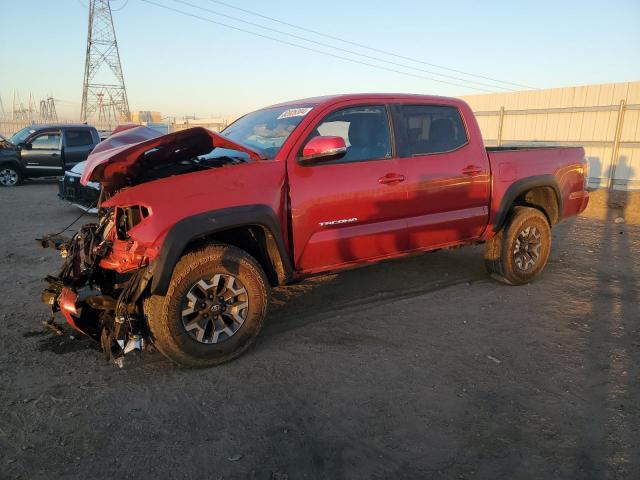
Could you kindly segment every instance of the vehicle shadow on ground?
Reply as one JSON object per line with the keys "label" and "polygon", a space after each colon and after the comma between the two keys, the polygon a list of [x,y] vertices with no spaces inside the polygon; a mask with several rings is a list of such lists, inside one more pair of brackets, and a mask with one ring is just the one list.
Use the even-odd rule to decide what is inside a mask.
{"label": "vehicle shadow on ground", "polygon": [[[631,472],[640,455],[640,445],[638,441],[638,421],[640,409],[634,402],[638,395],[640,376],[640,288],[636,280],[640,274],[636,269],[638,252],[630,244],[624,223],[618,223],[623,216],[629,200],[627,191],[609,189],[607,197],[607,211],[599,246],[608,250],[609,255],[600,255],[596,284],[591,303],[591,325],[585,348],[584,369],[584,388],[588,393],[584,416],[590,419],[578,441],[575,462],[577,479],[587,475],[598,477],[632,478]],[[626,158],[621,156],[620,166],[625,168]]]}
{"label": "vehicle shadow on ground", "polygon": [[18,186],[17,188],[27,188],[33,185],[37,185],[58,184],[58,177],[43,177],[41,178],[29,178],[25,179],[23,184]]}
{"label": "vehicle shadow on ground", "polygon": [[479,281],[490,280],[484,268],[482,252],[482,247],[455,250],[444,250],[388,261],[335,274],[329,274],[311,278],[301,283],[274,289],[271,309],[261,336],[264,340],[283,332],[302,327],[310,323],[334,317],[328,314],[347,314],[365,307],[370,308],[386,303],[412,297],[462,284],[468,284]]}

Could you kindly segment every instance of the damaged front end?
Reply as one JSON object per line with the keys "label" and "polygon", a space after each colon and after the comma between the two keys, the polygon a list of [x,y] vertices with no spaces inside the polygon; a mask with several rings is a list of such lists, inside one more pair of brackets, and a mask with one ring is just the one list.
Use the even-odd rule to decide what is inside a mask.
{"label": "damaged front end", "polygon": [[71,238],[57,234],[47,235],[37,240],[41,246],[58,250],[65,261],[57,275],[46,276],[47,287],[42,293],[42,301],[51,308],[51,319],[46,323],[59,331],[54,322],[54,314],[61,312],[69,325],[99,342],[107,358],[121,366],[124,355],[134,349],[144,350],[147,342],[148,334],[142,306],[142,296],[153,274],[153,264],[143,252],[137,253],[138,247],[134,242],[119,238],[119,233],[138,218],[130,209],[100,209],[99,222],[86,224]]}
{"label": "damaged front end", "polygon": [[[47,235],[37,241],[44,247],[57,249],[65,260],[59,272],[46,278],[47,287],[42,294],[42,301],[51,308],[52,316],[47,325],[55,328],[54,315],[60,311],[71,327],[100,342],[107,357],[121,366],[124,354],[134,349],[144,349],[149,342],[149,334],[143,307],[143,300],[149,296],[150,286],[166,227],[181,218],[172,218],[177,213],[166,207],[166,200],[173,192],[162,187],[146,188],[157,180],[191,174],[192,184],[201,182],[203,195],[210,196],[211,182],[210,172],[205,178],[197,175],[262,159],[259,154],[203,128],[194,128],[164,135],[145,127],[124,127],[96,147],[89,157],[80,183],[100,182],[102,191],[98,206],[98,222],[86,224],[71,238],[59,234]],[[246,154],[246,159],[227,153],[207,157],[215,148],[230,149]]]}

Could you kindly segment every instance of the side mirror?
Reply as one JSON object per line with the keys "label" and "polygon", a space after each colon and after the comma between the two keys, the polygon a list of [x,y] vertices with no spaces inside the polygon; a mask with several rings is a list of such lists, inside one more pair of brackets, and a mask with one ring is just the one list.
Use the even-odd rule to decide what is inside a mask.
{"label": "side mirror", "polygon": [[344,140],[342,137],[334,136],[319,136],[311,139],[304,147],[300,159],[301,163],[309,164],[329,161],[341,158],[346,154],[347,148]]}
{"label": "side mirror", "polygon": [[30,143],[21,143],[18,145],[21,149],[28,150],[32,150],[32,144]]}

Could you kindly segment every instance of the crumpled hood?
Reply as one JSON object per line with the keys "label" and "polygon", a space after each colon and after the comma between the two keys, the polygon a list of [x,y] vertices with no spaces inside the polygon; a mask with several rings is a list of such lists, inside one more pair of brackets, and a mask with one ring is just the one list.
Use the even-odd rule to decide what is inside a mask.
{"label": "crumpled hood", "polygon": [[[153,161],[155,165],[163,163],[170,163],[177,158],[183,158],[187,155],[193,157],[206,154],[215,148],[226,148],[247,153],[253,160],[262,160],[261,156],[256,152],[202,127],[196,127],[164,135],[152,129],[142,126],[127,128],[116,132],[98,145],[89,156],[80,181],[84,186],[93,181],[100,182],[106,191],[112,191],[126,185],[131,184],[140,171],[145,168],[145,161]],[[144,153],[154,149],[154,154],[146,159]]]}

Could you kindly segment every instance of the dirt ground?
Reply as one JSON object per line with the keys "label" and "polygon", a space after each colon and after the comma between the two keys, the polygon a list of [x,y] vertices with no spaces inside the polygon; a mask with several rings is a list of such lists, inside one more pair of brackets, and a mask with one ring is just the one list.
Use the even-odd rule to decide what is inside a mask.
{"label": "dirt ground", "polygon": [[61,261],[55,252],[38,249],[34,237],[63,228],[77,216],[79,211],[56,200],[54,182],[36,182],[0,192],[0,268],[4,289],[0,303],[0,478],[51,479],[175,478],[338,479],[444,478],[463,479],[639,479],[640,467],[640,226],[613,223],[614,211],[603,219],[580,217],[555,227],[552,258],[541,278],[530,286],[510,287],[493,282],[484,271],[481,247],[442,251],[316,279],[277,291],[267,324],[254,349],[236,361],[216,368],[195,370],[175,368],[156,353],[128,356],[123,370],[108,364],[90,340],[46,333],[40,324],[47,309],[38,301],[44,275],[57,269]]}

